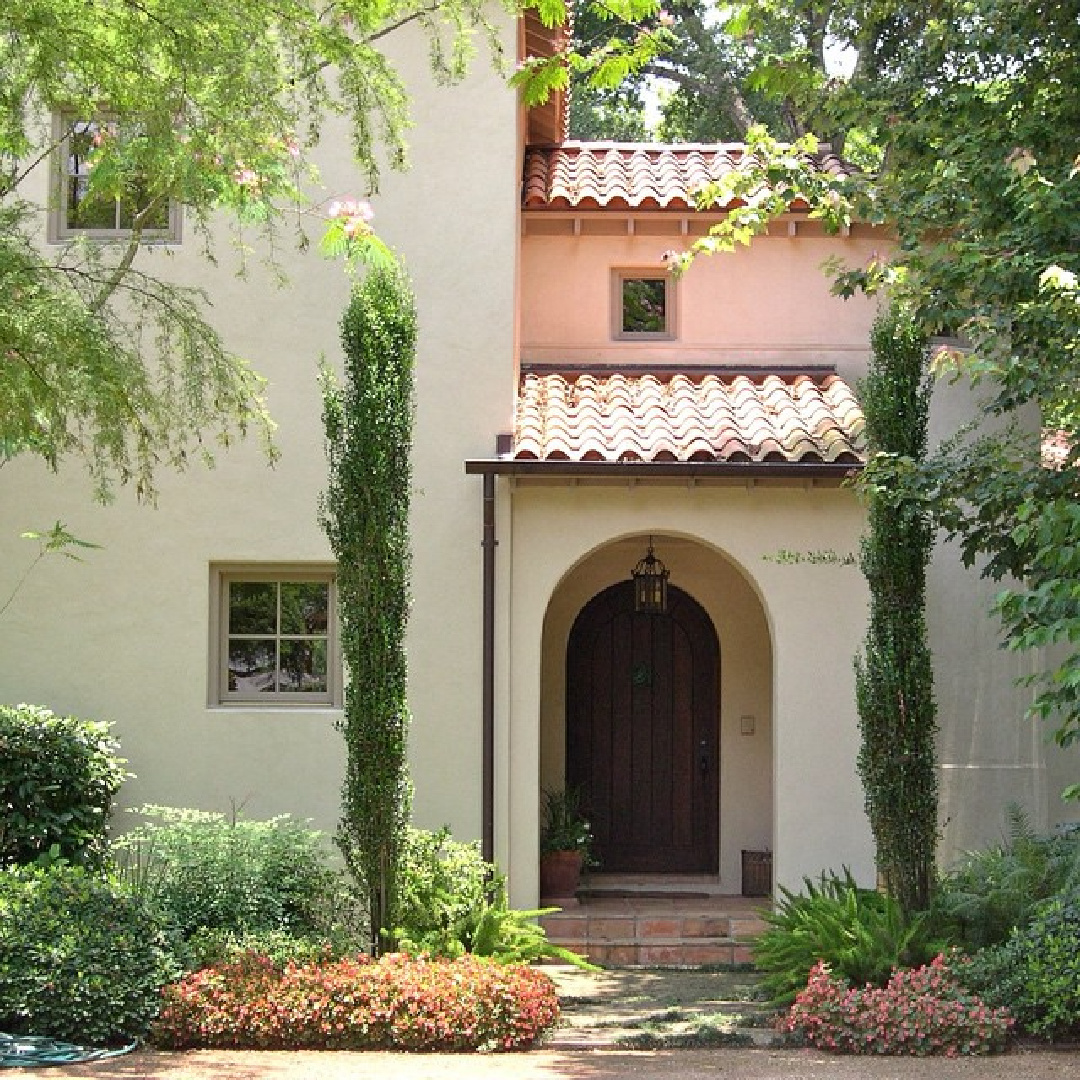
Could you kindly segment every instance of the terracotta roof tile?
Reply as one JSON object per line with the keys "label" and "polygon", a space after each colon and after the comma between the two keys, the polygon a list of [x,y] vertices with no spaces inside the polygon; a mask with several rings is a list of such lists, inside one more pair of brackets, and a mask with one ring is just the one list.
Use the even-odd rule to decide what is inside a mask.
{"label": "terracotta roof tile", "polygon": [[[550,147],[531,147],[526,150],[523,174],[523,208],[528,210],[603,209],[695,209],[694,194],[702,187],[744,167],[749,161],[742,144],[658,146],[660,145],[569,142]],[[831,152],[812,155],[812,162],[823,172],[846,175],[852,168]]]}
{"label": "terracotta roof tile", "polygon": [[850,387],[834,374],[754,375],[681,372],[674,374],[525,372],[519,385],[513,455],[518,460],[609,461],[702,461],[860,464],[865,460],[864,418]]}

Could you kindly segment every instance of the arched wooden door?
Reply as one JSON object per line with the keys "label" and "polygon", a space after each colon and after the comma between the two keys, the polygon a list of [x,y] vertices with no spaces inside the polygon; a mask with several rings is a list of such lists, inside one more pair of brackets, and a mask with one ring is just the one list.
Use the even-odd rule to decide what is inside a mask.
{"label": "arched wooden door", "polygon": [[714,626],[704,609],[685,592],[669,586],[669,609],[666,615],[635,614],[630,580],[608,587],[585,605],[571,629],[567,653],[567,784],[580,790],[594,830],[596,855],[604,872],[714,873],[718,871],[719,800],[718,721],[719,648]]}

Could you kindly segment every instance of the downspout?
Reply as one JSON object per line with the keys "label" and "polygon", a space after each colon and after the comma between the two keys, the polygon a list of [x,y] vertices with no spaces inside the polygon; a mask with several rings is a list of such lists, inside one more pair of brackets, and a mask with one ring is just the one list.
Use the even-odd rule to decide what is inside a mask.
{"label": "downspout", "polygon": [[482,768],[482,824],[481,853],[485,861],[494,863],[494,794],[495,686],[495,590],[496,529],[495,473],[488,471],[483,474],[482,579]]}

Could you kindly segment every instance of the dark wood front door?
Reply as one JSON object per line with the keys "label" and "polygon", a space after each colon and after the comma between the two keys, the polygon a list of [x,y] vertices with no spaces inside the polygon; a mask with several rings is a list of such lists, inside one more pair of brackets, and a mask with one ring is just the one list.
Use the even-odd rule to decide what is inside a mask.
{"label": "dark wood front door", "polygon": [[705,610],[683,591],[669,586],[669,612],[664,615],[635,614],[630,580],[604,589],[582,609],[571,630],[567,655],[567,784],[580,790],[594,829],[595,851],[604,872],[716,873],[718,869],[719,793],[718,726],[719,649],[715,630]]}

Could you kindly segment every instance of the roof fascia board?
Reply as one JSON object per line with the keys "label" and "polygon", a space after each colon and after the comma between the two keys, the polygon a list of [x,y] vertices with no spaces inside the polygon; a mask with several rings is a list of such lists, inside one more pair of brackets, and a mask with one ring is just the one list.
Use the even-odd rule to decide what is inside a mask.
{"label": "roof fascia board", "polygon": [[665,478],[688,479],[732,478],[739,479],[791,478],[844,480],[863,470],[863,464],[855,462],[720,462],[686,461],[619,462],[488,458],[465,460],[465,472],[470,475],[538,476],[578,478],[603,478],[648,480]]}

